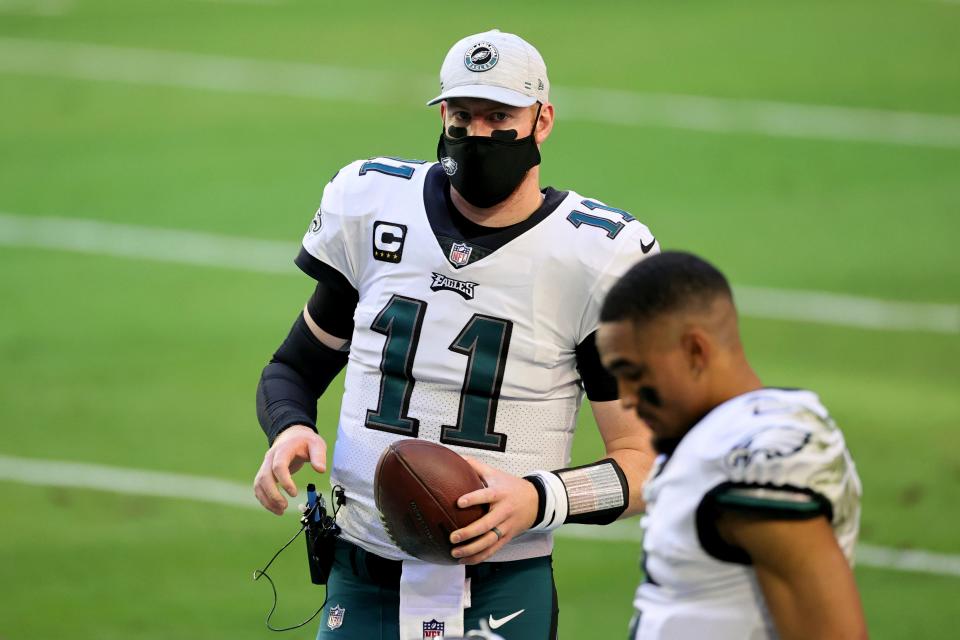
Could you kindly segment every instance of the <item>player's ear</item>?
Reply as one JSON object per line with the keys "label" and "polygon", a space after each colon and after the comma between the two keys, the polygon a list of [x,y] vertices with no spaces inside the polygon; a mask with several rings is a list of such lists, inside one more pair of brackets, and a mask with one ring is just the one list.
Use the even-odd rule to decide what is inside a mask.
{"label": "player's ear", "polygon": [[446,120],[447,104],[446,100],[440,103],[440,113],[442,128],[444,128]]}
{"label": "player's ear", "polygon": [[554,121],[555,112],[554,107],[550,102],[541,107],[539,118],[534,129],[536,143],[541,144],[546,140],[552,130]]}
{"label": "player's ear", "polygon": [[686,330],[681,338],[681,345],[689,369],[694,378],[698,379],[708,366],[712,353],[712,345],[707,335],[700,328],[694,327]]}

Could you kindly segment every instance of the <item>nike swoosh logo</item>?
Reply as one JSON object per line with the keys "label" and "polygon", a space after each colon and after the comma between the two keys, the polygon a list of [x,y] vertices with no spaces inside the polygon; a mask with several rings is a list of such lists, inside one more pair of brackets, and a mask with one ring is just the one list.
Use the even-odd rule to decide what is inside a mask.
{"label": "nike swoosh logo", "polygon": [[640,245],[641,243],[641,249],[643,254],[647,254],[654,247],[656,243],[656,238],[654,237],[649,244],[644,244],[641,239]]}
{"label": "nike swoosh logo", "polygon": [[526,609],[522,609],[502,618],[496,619],[491,614],[488,619],[488,623],[491,630],[495,630],[522,614]]}

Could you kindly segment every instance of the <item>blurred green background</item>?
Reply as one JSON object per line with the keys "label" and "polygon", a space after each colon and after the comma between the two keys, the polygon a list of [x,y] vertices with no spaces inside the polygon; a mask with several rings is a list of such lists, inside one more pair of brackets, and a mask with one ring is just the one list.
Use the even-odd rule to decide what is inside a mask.
{"label": "blurred green background", "polygon": [[[422,105],[436,93],[436,74],[446,49],[462,35],[494,27],[520,33],[538,46],[549,64],[559,122],[543,150],[545,182],[623,207],[650,226],[664,247],[698,251],[720,265],[736,284],[946,305],[947,325],[936,330],[873,329],[747,315],[743,323],[749,354],[767,384],[815,388],[844,429],[865,485],[861,540],[869,545],[944,553],[942,575],[862,565],[856,570],[873,638],[944,638],[957,633],[960,471],[960,342],[955,318],[960,300],[960,4],[948,1],[802,2],[542,2],[483,4],[226,0],[0,0],[0,431],[0,477],[28,458],[39,464],[33,483],[0,479],[0,638],[269,638],[262,621],[270,602],[269,585],[251,582],[251,575],[296,528],[296,519],[250,508],[150,496],[111,476],[103,481],[113,492],[43,484],[62,461],[189,474],[250,485],[265,447],[253,410],[253,391],[261,369],[313,287],[291,262],[329,176],[353,159],[382,155],[432,159],[439,131],[436,112]],[[562,638],[624,637],[638,574],[635,521],[606,541],[560,538],[556,550]],[[160,261],[170,238],[139,244],[144,226],[267,240],[274,271],[193,264],[190,241]],[[309,585],[300,542],[278,561],[279,623],[297,622],[318,606],[323,590]],[[588,411],[583,411],[574,460],[595,460],[602,451]],[[336,387],[320,402],[325,435],[332,440],[339,403]],[[79,219],[130,225],[134,240],[120,241],[116,227],[80,227]],[[213,262],[242,264],[255,250],[235,248]],[[312,638],[313,624],[287,637]]]}

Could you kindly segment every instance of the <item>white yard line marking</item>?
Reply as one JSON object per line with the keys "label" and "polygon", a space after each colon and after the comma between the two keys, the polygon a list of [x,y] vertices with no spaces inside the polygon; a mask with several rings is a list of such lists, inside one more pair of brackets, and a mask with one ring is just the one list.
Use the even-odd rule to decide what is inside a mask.
{"label": "white yard line marking", "polygon": [[[291,261],[299,246],[294,242],[281,242],[189,231],[152,228],[71,218],[26,216],[0,213],[0,246],[39,248],[195,265],[219,267],[265,273],[298,273]],[[735,293],[740,311],[744,316],[877,330],[916,331],[950,334],[960,334],[960,305],[934,304],[889,301],[824,292],[735,286]]]}
{"label": "white yard line marking", "polygon": [[193,265],[220,267],[256,272],[292,274],[298,272],[291,261],[299,246],[297,242],[281,242],[197,232],[144,227],[71,218],[18,216],[0,213],[0,246],[31,247]]}
{"label": "white yard line marking", "polygon": [[951,334],[960,333],[960,305],[901,302],[815,291],[786,290],[752,286],[736,285],[734,289],[737,305],[743,315],[752,317],[880,330],[915,330]]}
{"label": "white yard line marking", "polygon": [[76,0],[0,0],[0,14],[11,14],[45,16],[61,16],[65,15],[75,8]]}
{"label": "white yard line marking", "polygon": [[31,485],[91,489],[123,494],[173,498],[235,506],[258,507],[258,503],[253,494],[253,485],[246,486],[236,482],[200,476],[107,466],[84,463],[15,457],[0,454],[0,479]]}
{"label": "white yard line marking", "polygon": [[858,544],[856,552],[856,561],[859,565],[871,567],[905,571],[909,571],[948,576],[960,576],[960,555],[955,555],[929,552],[922,550],[903,550],[865,544]]}
{"label": "white yard line marking", "polygon": [[[0,37],[0,72],[16,73],[91,80],[221,91],[299,97],[326,100],[342,100],[352,102],[392,104],[400,94],[411,94],[410,85],[418,79],[380,71],[355,69],[304,63],[280,62],[200,54],[36,40],[26,40]],[[423,95],[435,89],[436,82],[424,82]]]}
{"label": "white yard line marking", "polygon": [[890,111],[886,110],[752,100],[743,100],[672,94],[654,94],[603,89],[560,89],[553,92],[556,102],[561,105],[563,117],[609,123],[639,126],[655,126],[721,133],[749,133],[780,137],[954,148],[960,148],[960,116]]}
{"label": "white yard line marking", "polygon": [[246,4],[257,5],[278,6],[286,3],[286,0],[192,0],[198,2],[206,2],[216,4]]}
{"label": "white yard line marking", "polygon": [[[87,44],[0,37],[0,72],[141,84],[370,103],[420,105],[435,94],[437,82],[434,76],[331,66]],[[557,87],[552,94],[565,119],[624,125],[672,128],[723,133],[747,133],[783,137],[951,148],[960,148],[960,116],[819,105],[612,90],[596,88]]]}
{"label": "white yard line marking", "polygon": [[[114,467],[85,463],[14,457],[0,454],[0,480],[32,485],[99,490],[122,494],[169,498],[259,509],[260,505],[253,496],[252,486],[231,481],[194,475]],[[960,577],[960,555],[934,553],[921,550],[901,550],[865,544],[859,544],[857,550],[857,565],[877,568],[937,575]],[[636,520],[629,520],[602,527],[582,525],[567,525],[558,530],[558,536],[588,540],[640,544],[640,533]]]}

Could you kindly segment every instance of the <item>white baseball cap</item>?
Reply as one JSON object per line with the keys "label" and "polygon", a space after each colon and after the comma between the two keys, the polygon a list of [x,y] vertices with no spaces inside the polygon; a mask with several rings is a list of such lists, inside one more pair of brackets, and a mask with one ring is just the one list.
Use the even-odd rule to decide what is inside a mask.
{"label": "white baseball cap", "polygon": [[447,53],[440,71],[441,94],[426,104],[432,105],[451,98],[482,98],[517,107],[527,107],[537,102],[548,103],[549,84],[544,60],[536,48],[518,36],[495,29],[460,39]]}

